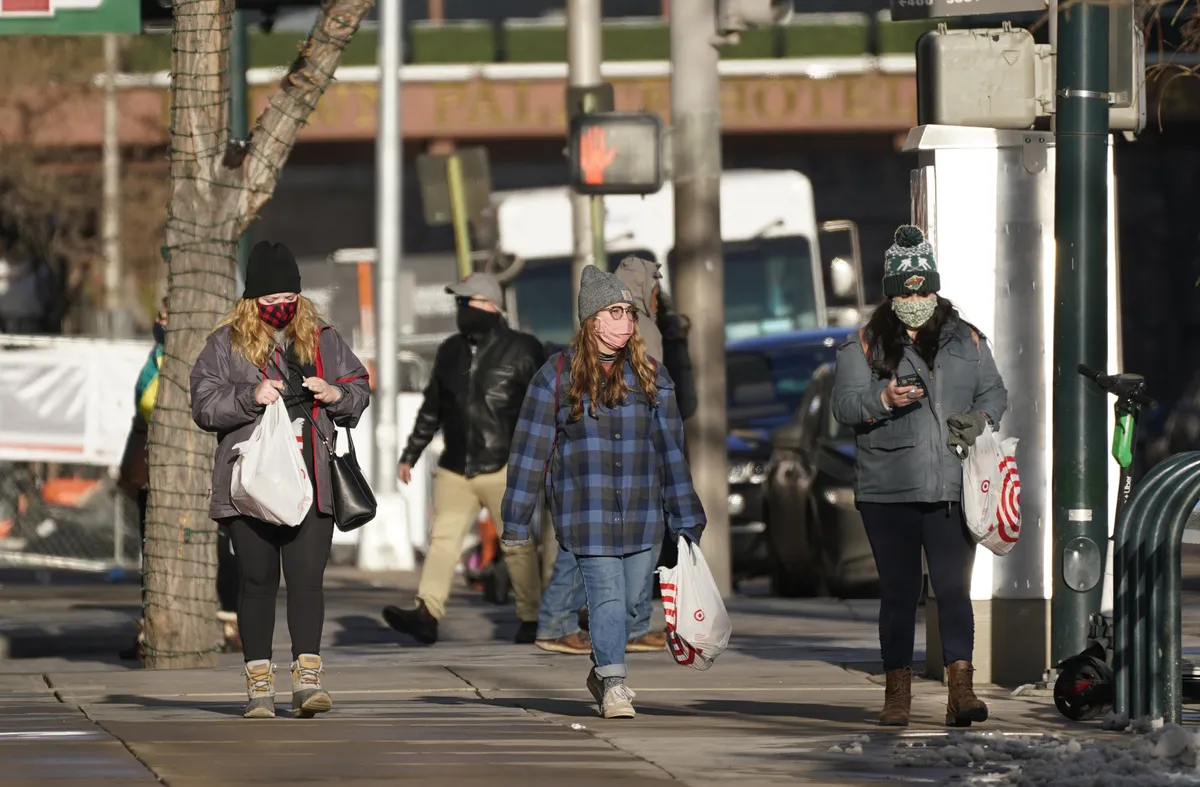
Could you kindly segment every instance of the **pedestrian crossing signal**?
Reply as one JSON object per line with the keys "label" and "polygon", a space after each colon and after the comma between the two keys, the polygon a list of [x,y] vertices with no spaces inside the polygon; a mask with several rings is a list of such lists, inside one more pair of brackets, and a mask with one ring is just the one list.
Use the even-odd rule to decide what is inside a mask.
{"label": "pedestrian crossing signal", "polygon": [[663,185],[662,124],[658,116],[650,113],[607,112],[577,115],[571,120],[569,136],[569,154],[572,186],[576,192],[589,195],[628,194],[646,195],[659,191]]}

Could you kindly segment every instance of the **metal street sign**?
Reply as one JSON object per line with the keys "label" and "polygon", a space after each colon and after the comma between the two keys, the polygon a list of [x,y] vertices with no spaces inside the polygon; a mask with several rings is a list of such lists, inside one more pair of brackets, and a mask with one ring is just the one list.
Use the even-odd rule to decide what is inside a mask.
{"label": "metal street sign", "polygon": [[77,35],[119,33],[136,34],[141,32],[140,3],[133,0],[0,0],[0,35]]}
{"label": "metal street sign", "polygon": [[988,15],[1008,15],[1029,13],[1046,12],[1048,7],[1047,0],[890,0],[892,19],[897,21],[936,18],[981,16]]}

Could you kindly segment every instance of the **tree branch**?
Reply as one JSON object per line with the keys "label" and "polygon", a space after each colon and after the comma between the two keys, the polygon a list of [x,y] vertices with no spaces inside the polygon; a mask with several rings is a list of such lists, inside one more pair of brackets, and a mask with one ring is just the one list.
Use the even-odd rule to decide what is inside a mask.
{"label": "tree branch", "polygon": [[299,54],[252,130],[250,149],[243,166],[246,206],[242,221],[247,225],[270,197],[278,181],[279,175],[300,131],[333,79],[346,47],[364,18],[375,5],[376,0],[325,0],[313,29]]}

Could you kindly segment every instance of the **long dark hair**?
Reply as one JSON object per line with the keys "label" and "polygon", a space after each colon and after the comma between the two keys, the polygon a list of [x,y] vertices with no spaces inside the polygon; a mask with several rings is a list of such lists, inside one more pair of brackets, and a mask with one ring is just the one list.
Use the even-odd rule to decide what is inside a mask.
{"label": "long dark hair", "polygon": [[[906,347],[909,343],[908,327],[895,315],[890,298],[874,310],[865,328],[865,336],[868,352],[867,360],[874,373],[883,380],[895,376]],[[942,343],[943,328],[948,324],[961,323],[972,330],[982,339],[984,335],[963,319],[952,302],[938,295],[934,314],[928,322],[919,329],[912,343],[917,353],[928,366],[933,367],[937,353]]]}

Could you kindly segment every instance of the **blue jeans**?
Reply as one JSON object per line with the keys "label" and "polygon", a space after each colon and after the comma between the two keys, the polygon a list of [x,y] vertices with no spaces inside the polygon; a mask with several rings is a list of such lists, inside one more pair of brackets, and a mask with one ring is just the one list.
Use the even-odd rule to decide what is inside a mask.
{"label": "blue jeans", "polygon": [[[571,552],[560,547],[556,559],[550,581],[543,594],[539,610],[537,638],[542,640],[557,639],[580,632],[577,612],[587,603],[583,580],[579,569],[577,557]],[[638,599],[636,619],[633,624],[630,640],[642,637],[650,632],[653,607],[654,568],[658,562],[663,543],[659,542],[651,550],[651,564],[650,573]]]}
{"label": "blue jeans", "polygon": [[602,678],[626,678],[625,651],[626,645],[632,634],[641,595],[654,568],[653,548],[640,552],[619,557],[597,556],[576,556],[588,603],[593,664],[597,675]]}

